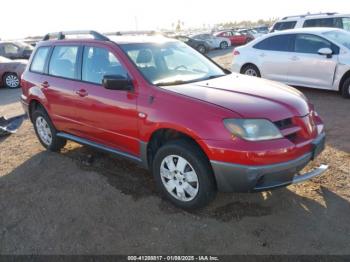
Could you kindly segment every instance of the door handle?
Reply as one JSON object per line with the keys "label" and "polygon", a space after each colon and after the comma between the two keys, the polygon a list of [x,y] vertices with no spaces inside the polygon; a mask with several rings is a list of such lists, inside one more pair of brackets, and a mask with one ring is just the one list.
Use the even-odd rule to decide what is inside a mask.
{"label": "door handle", "polygon": [[297,61],[300,60],[298,56],[294,56],[290,59],[293,61]]}
{"label": "door handle", "polygon": [[85,97],[89,94],[88,93],[85,89],[81,89],[77,91],[76,90],[76,94],[80,96],[81,97]]}
{"label": "door handle", "polygon": [[48,82],[46,81],[44,81],[41,85],[42,87],[46,89],[47,88],[50,86]]}

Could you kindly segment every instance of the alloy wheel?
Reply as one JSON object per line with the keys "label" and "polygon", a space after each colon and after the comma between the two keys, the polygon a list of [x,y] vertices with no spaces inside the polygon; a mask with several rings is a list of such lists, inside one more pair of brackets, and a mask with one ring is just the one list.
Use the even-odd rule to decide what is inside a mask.
{"label": "alloy wheel", "polygon": [[15,74],[10,74],[6,76],[5,81],[6,85],[11,88],[15,88],[19,87],[20,83],[20,81],[18,77],[19,76],[13,75]]}
{"label": "alloy wheel", "polygon": [[189,162],[184,158],[180,156],[176,155],[169,155],[163,159],[160,168],[160,174],[162,182],[165,188],[170,195],[176,199],[184,202],[188,202],[192,200],[197,196],[199,189],[199,181],[196,172]]}
{"label": "alloy wheel", "polygon": [[50,146],[52,142],[52,133],[50,127],[45,119],[41,116],[38,116],[36,120],[36,128],[40,138],[45,145]]}

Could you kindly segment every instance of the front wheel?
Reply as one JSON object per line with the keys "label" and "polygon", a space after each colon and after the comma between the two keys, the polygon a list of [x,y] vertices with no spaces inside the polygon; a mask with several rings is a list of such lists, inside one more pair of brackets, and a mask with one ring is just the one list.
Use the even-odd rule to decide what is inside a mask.
{"label": "front wheel", "polygon": [[345,98],[350,98],[350,76],[344,83],[341,89],[341,95]]}
{"label": "front wheel", "polygon": [[155,156],[153,164],[153,172],[158,188],[165,197],[178,207],[185,209],[194,209],[206,206],[215,196],[216,192],[213,172],[208,160],[200,149],[195,145],[185,140],[176,140],[166,144],[159,149]]}
{"label": "front wheel", "polygon": [[16,73],[8,73],[4,75],[3,80],[5,87],[12,89],[15,89],[20,87],[20,80]]}
{"label": "front wheel", "polygon": [[198,47],[198,51],[203,54],[205,54],[207,51],[208,50],[204,47],[206,46],[200,45]]}
{"label": "front wheel", "polygon": [[220,43],[220,48],[222,49],[226,49],[228,47],[228,43],[225,41],[224,41]]}
{"label": "front wheel", "polygon": [[248,65],[244,67],[241,71],[241,73],[249,76],[257,77],[261,77],[260,73],[257,67],[253,65]]}

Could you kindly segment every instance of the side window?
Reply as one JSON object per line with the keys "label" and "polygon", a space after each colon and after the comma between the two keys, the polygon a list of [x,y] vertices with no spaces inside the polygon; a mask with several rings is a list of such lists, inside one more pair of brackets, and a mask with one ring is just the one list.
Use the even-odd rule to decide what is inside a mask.
{"label": "side window", "polygon": [[336,50],[337,47],[330,42],[320,37],[315,35],[305,34],[299,34],[296,36],[295,43],[295,52],[300,53],[318,54],[319,49],[324,48],[328,48],[332,49],[334,53],[339,53],[339,50]]}
{"label": "side window", "polygon": [[34,56],[33,60],[31,64],[30,70],[34,72],[40,73],[44,73],[45,68],[45,64],[47,57],[49,53],[50,47],[39,47],[36,52]]}
{"label": "side window", "polygon": [[279,22],[275,24],[272,30],[272,32],[277,31],[281,31],[285,30],[292,29],[294,28],[297,22],[295,21],[290,21],[286,22]]}
{"label": "side window", "polygon": [[320,19],[309,19],[305,21],[303,27],[338,27],[337,24],[337,19],[333,18],[324,18]]}
{"label": "side window", "polygon": [[49,66],[49,74],[55,76],[63,77],[71,79],[77,79],[77,64],[78,46],[56,46],[52,54]]}
{"label": "side window", "polygon": [[4,48],[5,54],[13,54],[18,53],[19,49],[19,47],[13,44],[12,44],[8,43],[10,44],[5,44]]}
{"label": "side window", "polygon": [[267,38],[255,45],[254,48],[263,50],[272,51],[288,52],[292,52],[292,47],[295,36],[295,35],[288,34],[286,35],[280,35]]}
{"label": "side window", "polygon": [[103,77],[106,75],[119,75],[127,77],[127,73],[119,61],[111,52],[104,48],[94,47],[89,47],[85,46],[83,55],[82,76],[82,80],[85,81],[98,84],[102,84]]}
{"label": "side window", "polygon": [[344,17],[343,19],[342,17],[342,21],[343,29],[349,31],[350,31],[350,17]]}

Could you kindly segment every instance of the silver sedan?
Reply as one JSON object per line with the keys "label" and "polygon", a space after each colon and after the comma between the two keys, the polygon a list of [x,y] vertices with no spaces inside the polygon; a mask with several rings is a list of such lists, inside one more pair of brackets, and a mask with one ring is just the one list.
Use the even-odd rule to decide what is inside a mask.
{"label": "silver sedan", "polygon": [[235,72],[282,82],[290,85],[339,91],[345,97],[350,98],[350,33],[341,29],[327,28],[305,28],[284,31],[266,35],[244,46],[236,48],[234,51],[232,70]]}
{"label": "silver sedan", "polygon": [[199,34],[191,36],[192,38],[204,41],[209,45],[211,49],[218,49],[216,48],[224,49],[230,46],[231,46],[231,41],[230,43],[229,39],[223,37],[219,37],[209,34]]}

